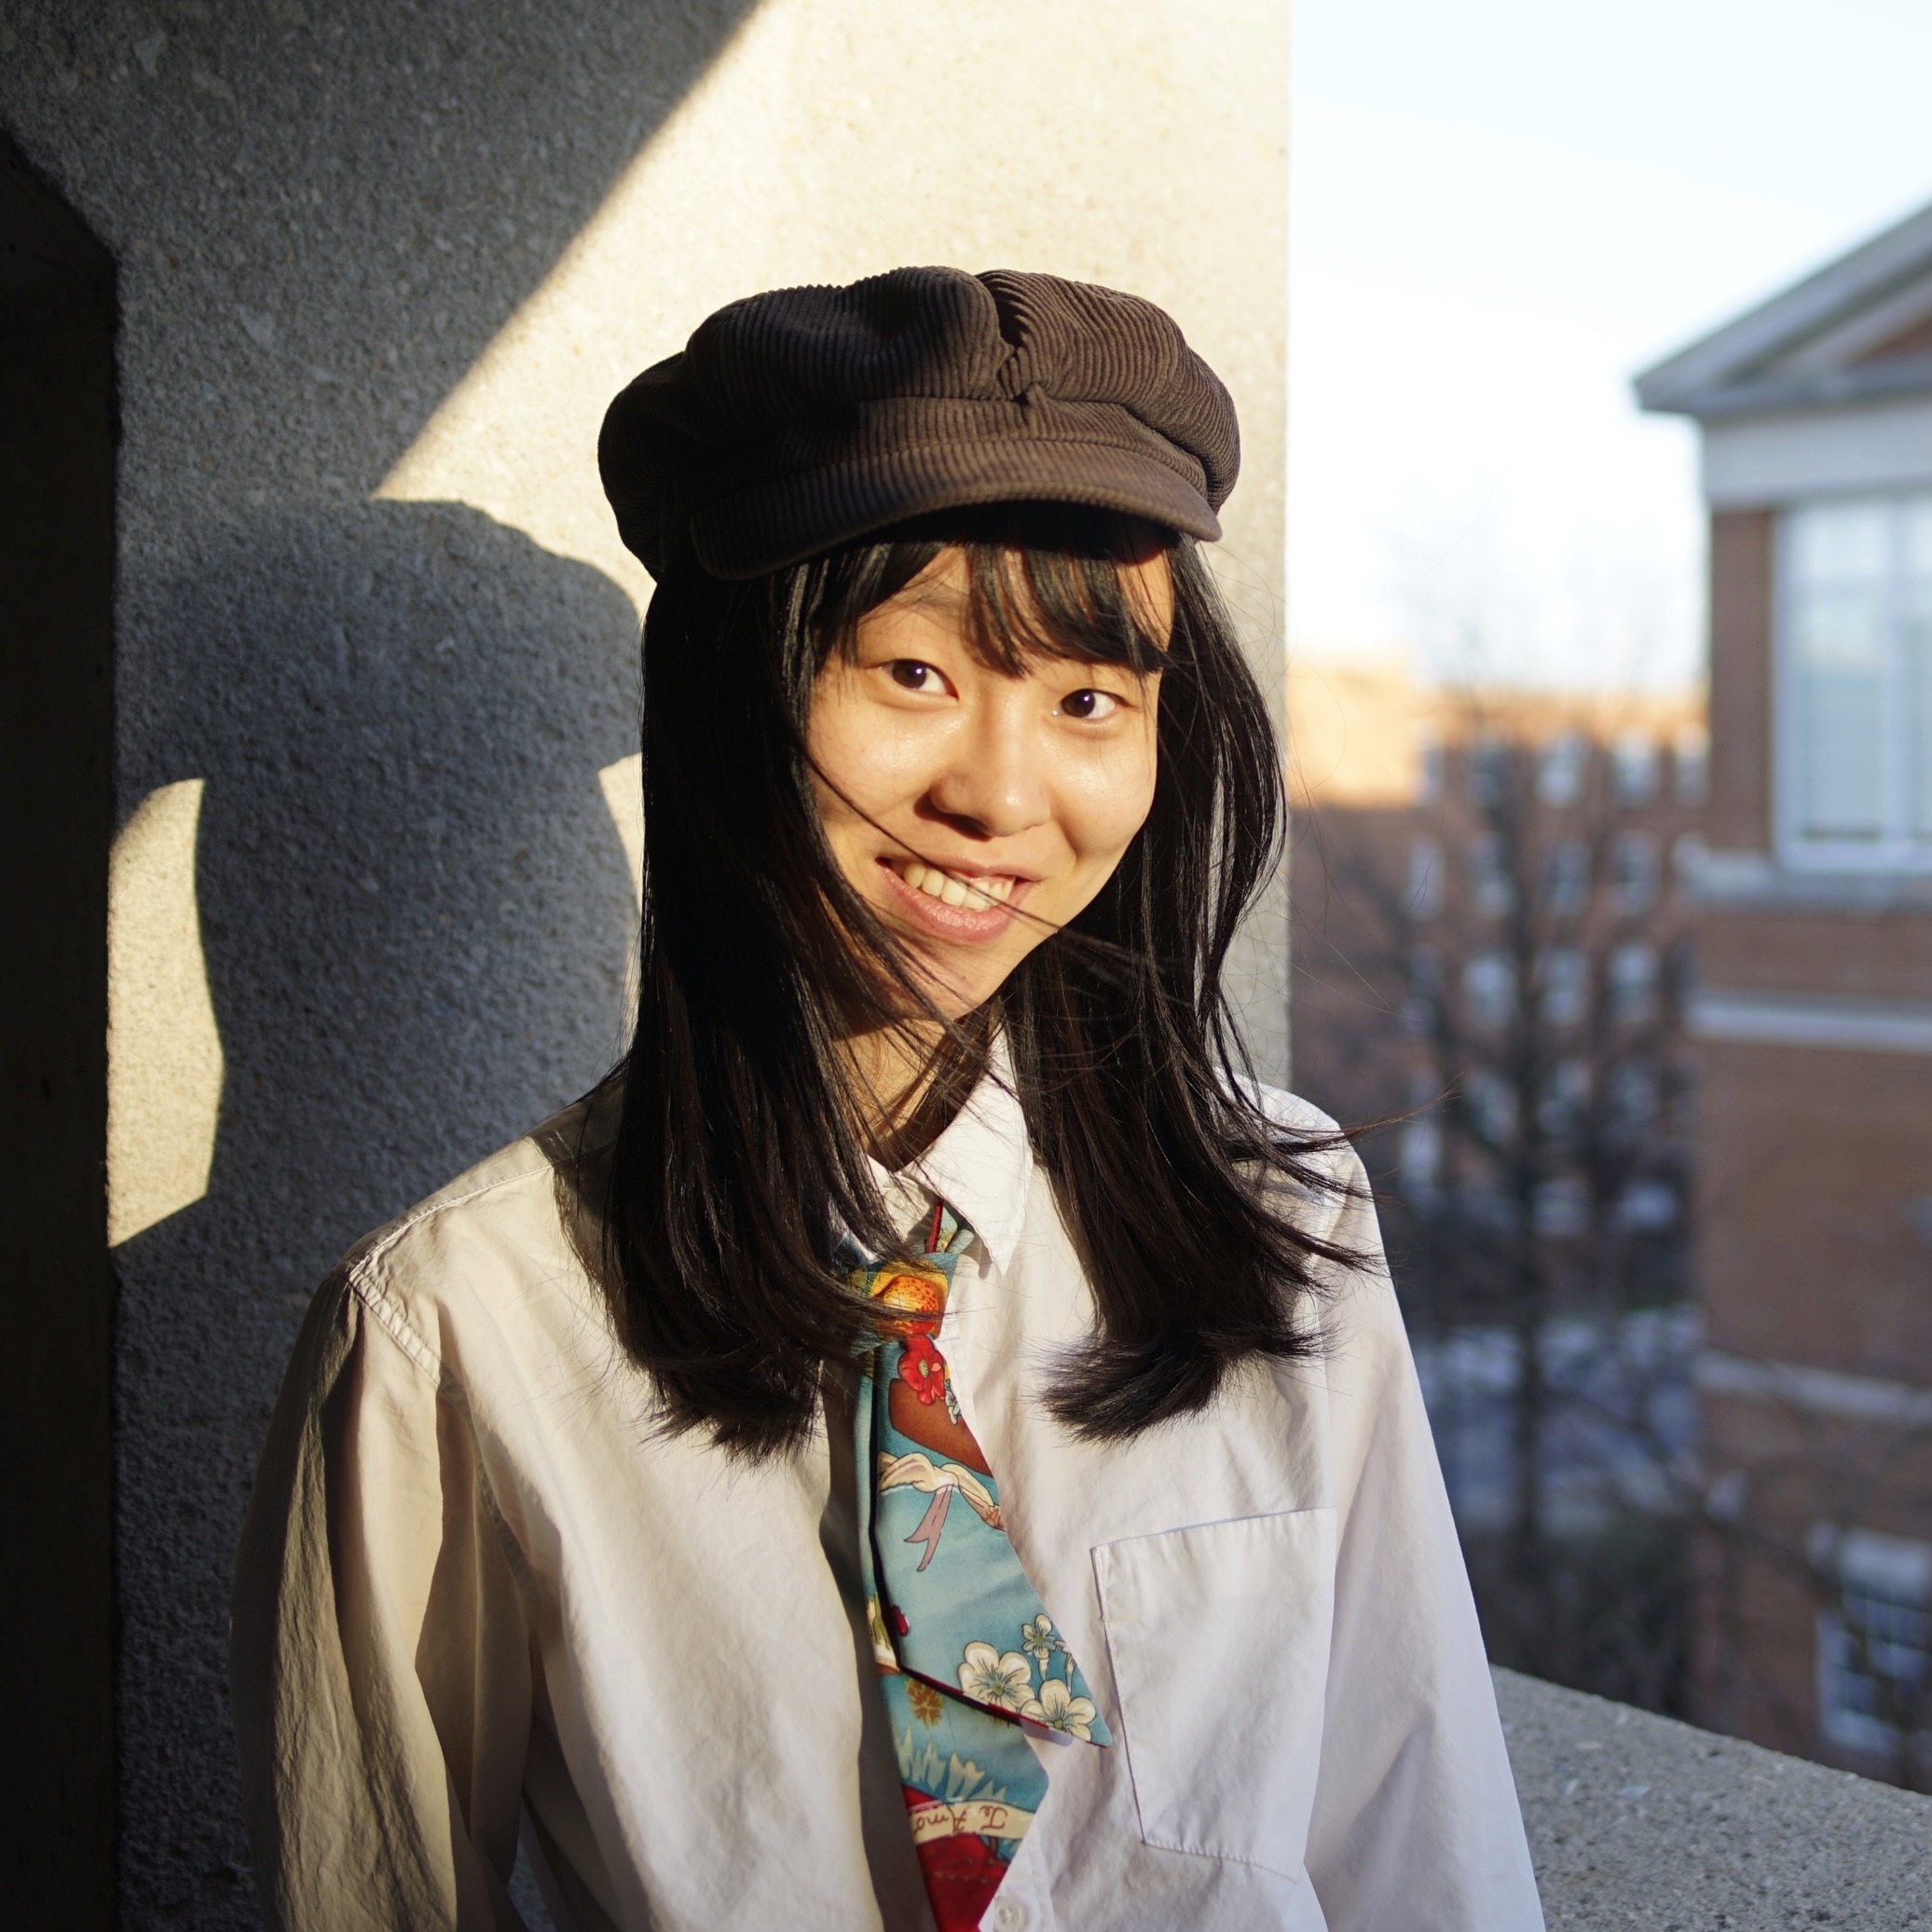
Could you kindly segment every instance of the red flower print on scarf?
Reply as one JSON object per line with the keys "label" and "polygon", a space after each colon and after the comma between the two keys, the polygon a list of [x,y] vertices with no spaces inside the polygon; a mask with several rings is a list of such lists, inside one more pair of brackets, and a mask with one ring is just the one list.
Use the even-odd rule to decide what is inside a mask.
{"label": "red flower print on scarf", "polygon": [[931,1405],[944,1391],[947,1372],[944,1359],[927,1335],[916,1333],[908,1337],[904,1343],[898,1371],[899,1377],[911,1388],[923,1404]]}

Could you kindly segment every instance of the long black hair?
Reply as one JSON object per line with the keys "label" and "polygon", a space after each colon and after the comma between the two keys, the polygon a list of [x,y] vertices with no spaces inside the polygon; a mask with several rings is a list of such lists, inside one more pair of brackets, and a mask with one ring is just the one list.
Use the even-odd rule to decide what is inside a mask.
{"label": "long black hair", "polygon": [[[722,582],[686,558],[665,569],[643,632],[644,897],[636,1033],[604,1095],[619,1108],[614,1139],[596,1160],[594,1260],[626,1350],[655,1381],[668,1429],[704,1428],[733,1451],[764,1454],[800,1443],[815,1425],[822,1374],[875,1340],[870,1316],[832,1257],[840,1227],[878,1254],[906,1253],[879,1196],[846,1037],[864,1027],[940,1022],[911,1143],[929,1138],[985,1070],[994,1035],[1003,1036],[1029,1134],[1093,1286],[1097,1326],[1048,1403],[1068,1426],[1094,1437],[1123,1436],[1206,1405],[1238,1363],[1315,1353],[1321,1259],[1350,1260],[1303,1226],[1311,1199],[1336,1188],[1320,1156],[1334,1138],[1284,1131],[1266,1112],[1226,1005],[1221,975],[1239,924],[1278,862],[1286,827],[1279,755],[1267,707],[1193,540],[1168,541],[1174,618],[1163,639],[1120,571],[1148,546],[1144,525],[1051,505],[1000,507],[915,525],[747,582]],[[815,682],[832,652],[851,650],[860,618],[910,584],[950,541],[964,545],[970,584],[969,642],[981,660],[1016,675],[1036,652],[1160,671],[1156,793],[1149,816],[1111,880],[1083,913],[1035,948],[984,1009],[948,1023],[901,948],[840,871],[819,821],[806,733]]]}

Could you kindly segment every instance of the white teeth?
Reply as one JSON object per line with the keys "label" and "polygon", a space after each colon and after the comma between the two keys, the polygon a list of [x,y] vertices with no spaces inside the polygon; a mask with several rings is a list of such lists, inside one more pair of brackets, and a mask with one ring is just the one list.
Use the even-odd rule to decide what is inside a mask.
{"label": "white teeth", "polygon": [[953,907],[1005,902],[1009,899],[1017,882],[1012,876],[987,875],[969,884],[914,859],[904,864],[900,875],[908,885]]}

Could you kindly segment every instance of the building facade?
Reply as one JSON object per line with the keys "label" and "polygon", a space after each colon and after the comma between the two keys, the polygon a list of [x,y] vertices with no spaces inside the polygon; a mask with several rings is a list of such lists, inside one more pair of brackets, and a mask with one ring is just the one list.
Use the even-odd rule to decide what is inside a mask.
{"label": "building facade", "polygon": [[1760,1741],[1923,1786],[1932,1776],[1932,208],[1917,213],[1639,377],[1642,405],[1698,422],[1710,520],[1710,798],[1694,903],[1701,982],[1685,1016],[1698,1057],[1696,1268],[1706,1340],[1698,1371],[1709,1523],[1696,1681],[1699,1717]]}
{"label": "building facade", "polygon": [[1388,1123],[1363,1145],[1493,1658],[1657,1708],[1681,1707],[1684,1500],[1692,1487],[1690,1377],[1696,1335],[1688,1298],[1688,1191],[1692,1089],[1681,1023],[1692,976],[1685,873],[1696,856],[1706,773],[1702,698],[1689,694],[1424,689],[1392,667],[1296,665],[1290,674],[1289,711],[1295,790],[1293,1012],[1296,1087],[1346,1123]]}

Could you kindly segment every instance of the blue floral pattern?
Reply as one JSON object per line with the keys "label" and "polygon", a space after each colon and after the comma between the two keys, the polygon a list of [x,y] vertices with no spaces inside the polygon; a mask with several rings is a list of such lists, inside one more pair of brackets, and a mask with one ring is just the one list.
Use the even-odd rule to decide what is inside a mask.
{"label": "blue floral pattern", "polygon": [[869,1621],[917,1849],[939,1932],[975,1928],[1047,1791],[1047,1775],[1025,1728],[1104,1747],[1111,1737],[1071,1653],[1028,1582],[1006,1533],[997,1484],[961,1415],[937,1336],[958,1256],[972,1232],[943,1202],[936,1204],[918,1263],[855,1266],[853,1284],[890,1312],[887,1339],[873,1351],[861,1380],[856,1420],[861,1528]]}

